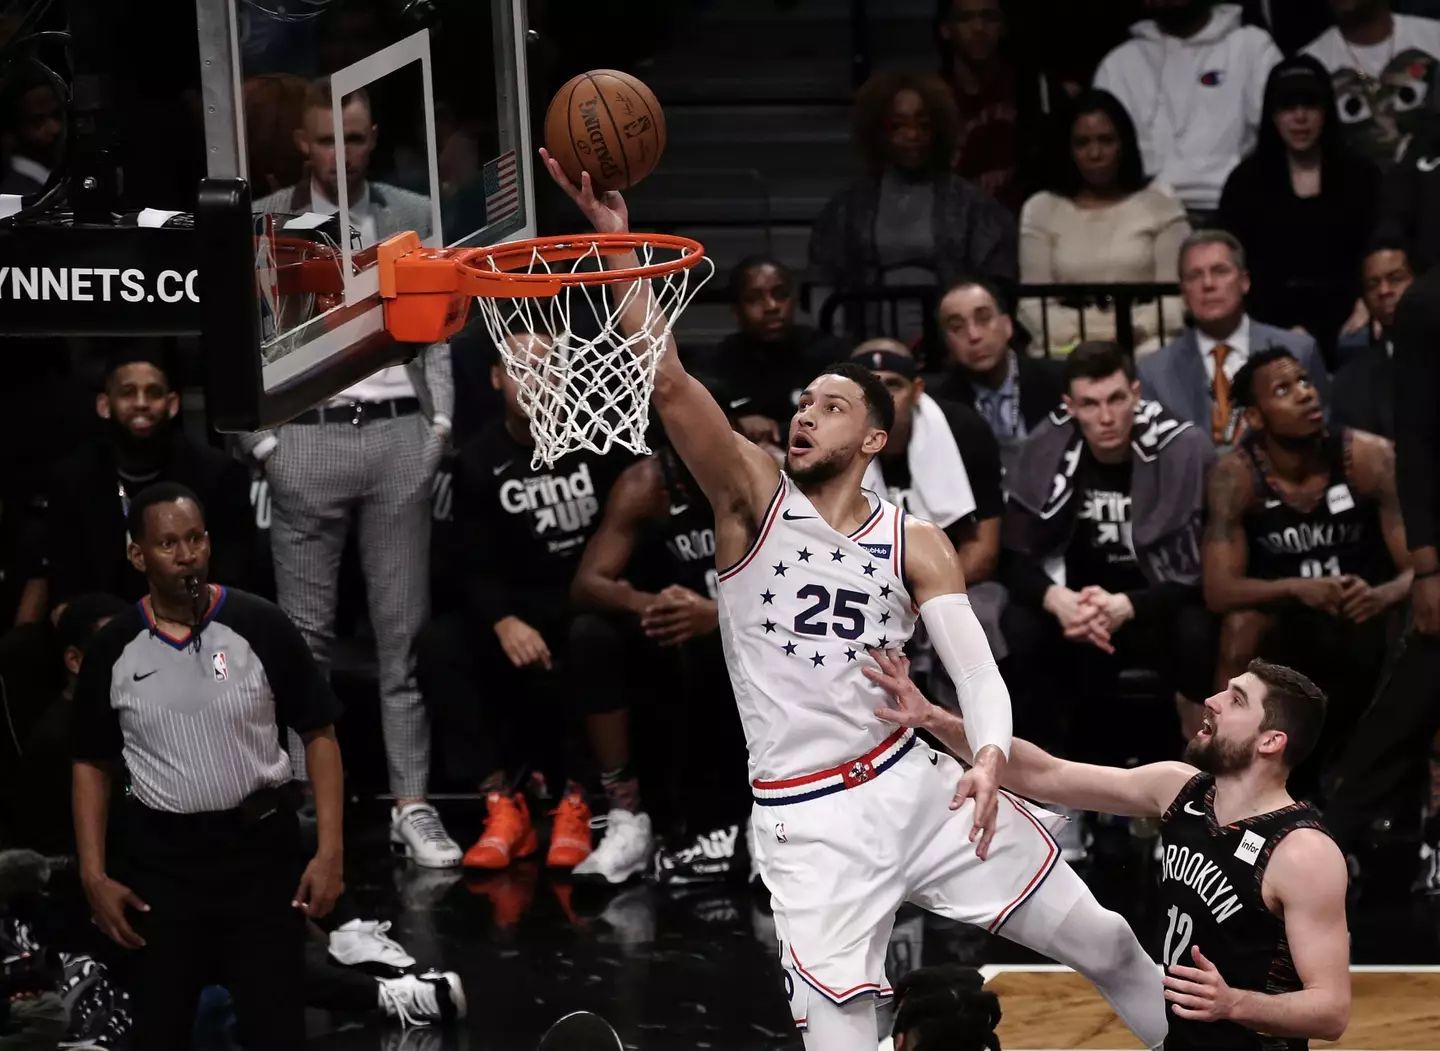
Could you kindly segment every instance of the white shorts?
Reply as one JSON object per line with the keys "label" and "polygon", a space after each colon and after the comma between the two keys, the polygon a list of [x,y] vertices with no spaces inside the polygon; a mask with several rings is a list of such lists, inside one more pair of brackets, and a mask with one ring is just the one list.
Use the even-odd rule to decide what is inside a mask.
{"label": "white shorts", "polygon": [[810,990],[840,1004],[865,995],[889,996],[892,991],[885,974],[886,951],[897,909],[908,901],[937,914],[997,932],[1061,861],[1059,847],[1034,812],[1018,798],[1002,792],[996,831],[987,860],[981,862],[969,837],[973,822],[973,801],[954,811],[948,808],[964,768],[949,755],[935,752],[917,738],[904,754],[864,783],[800,802],[766,805],[759,792],[752,813],[754,851],[765,883],[771,893],[785,982],[796,1025],[805,1026]]}

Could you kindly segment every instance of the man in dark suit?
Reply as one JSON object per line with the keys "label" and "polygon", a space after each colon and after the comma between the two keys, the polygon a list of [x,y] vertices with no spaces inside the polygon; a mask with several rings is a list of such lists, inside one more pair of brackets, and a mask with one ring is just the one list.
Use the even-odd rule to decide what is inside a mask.
{"label": "man in dark suit", "polygon": [[1241,413],[1230,397],[1230,383],[1252,352],[1275,347],[1287,349],[1308,374],[1322,405],[1330,405],[1330,378],[1314,340],[1308,335],[1282,330],[1250,319],[1244,304],[1250,285],[1243,246],[1227,231],[1201,229],[1189,236],[1180,248],[1179,269],[1183,302],[1193,323],[1177,339],[1139,363],[1139,375],[1143,397],[1161,402],[1169,412],[1181,419],[1209,429],[1217,446],[1225,448],[1235,443]]}
{"label": "man in dark suit", "polygon": [[4,169],[0,171],[0,194],[32,195],[38,193],[48,180],[63,144],[65,128],[63,107],[52,85],[38,73],[19,75],[0,92],[0,156],[4,157]]}
{"label": "man in dark suit", "polygon": [[47,520],[49,601],[59,607],[78,594],[99,591],[133,601],[146,594],[146,580],[128,561],[125,518],[132,495],[158,481],[176,481],[197,493],[207,510],[214,579],[228,585],[248,587],[254,555],[254,517],[249,504],[250,475],[244,464],[185,435],[179,424],[179,397],[172,387],[161,355],[155,348],[127,340],[111,360],[102,390],[96,396],[96,413],[106,422],[110,440],[84,447],[56,466],[50,481]]}
{"label": "man in dark suit", "polygon": [[1060,404],[1064,392],[1063,367],[1059,361],[1032,358],[1016,352],[1011,345],[1014,333],[1013,320],[996,285],[985,277],[973,276],[957,280],[942,296],[937,309],[938,321],[946,344],[949,372],[930,388],[936,398],[959,402],[975,409],[987,423],[1000,444],[1003,459]]}
{"label": "man in dark suit", "polygon": [[1392,328],[1401,297],[1414,281],[1415,268],[1405,243],[1397,237],[1381,236],[1373,241],[1362,262],[1362,294],[1371,319],[1363,332],[1365,344],[1336,375],[1332,421],[1336,425],[1367,431],[1395,440],[1393,343]]}

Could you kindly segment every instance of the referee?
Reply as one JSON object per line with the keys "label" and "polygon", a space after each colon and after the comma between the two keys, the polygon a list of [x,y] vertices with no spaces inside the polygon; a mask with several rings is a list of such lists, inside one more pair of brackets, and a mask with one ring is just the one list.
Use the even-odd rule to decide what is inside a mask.
{"label": "referee", "polygon": [[[333,726],[339,707],[298,631],[277,607],[253,595],[205,582],[211,548],[198,499],[181,485],[161,482],[135,495],[128,513],[129,557],[148,582],[148,595],[104,626],[91,640],[76,688],[72,718],[74,816],[81,877],[97,925],[120,946],[136,950],[134,1046],[145,1051],[189,1050],[200,990],[211,982],[226,985],[235,1003],[241,1044],[250,1051],[290,1051],[303,1046],[303,919],[327,914],[342,888],[342,766]],[[319,849],[307,866],[302,857],[290,763],[281,741],[286,726],[301,734],[317,803]],[[113,870],[107,865],[106,832],[112,777],[122,759],[132,787],[116,826],[122,835]]]}

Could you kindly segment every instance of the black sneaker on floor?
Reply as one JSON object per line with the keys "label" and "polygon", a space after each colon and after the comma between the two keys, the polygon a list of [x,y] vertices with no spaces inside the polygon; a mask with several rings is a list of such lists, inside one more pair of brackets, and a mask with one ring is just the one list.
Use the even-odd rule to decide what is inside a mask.
{"label": "black sneaker on floor", "polygon": [[653,860],[652,879],[661,886],[714,882],[743,878],[748,872],[748,858],[741,837],[740,825],[730,825],[700,834],[690,845],[673,851],[661,846],[656,852]]}

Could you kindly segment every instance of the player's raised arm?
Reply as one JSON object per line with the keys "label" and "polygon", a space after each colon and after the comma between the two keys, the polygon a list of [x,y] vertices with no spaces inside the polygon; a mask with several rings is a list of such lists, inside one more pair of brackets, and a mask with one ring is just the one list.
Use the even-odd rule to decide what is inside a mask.
{"label": "player's raised arm", "polygon": [[[735,432],[724,411],[699,381],[687,374],[671,338],[668,342],[657,369],[652,400],[673,446],[720,517],[733,510],[758,515],[772,497],[779,480],[779,467],[768,455]],[[580,187],[574,186],[544,148],[540,154],[552,178],[578,206],[599,233],[626,233],[629,227],[628,212],[622,196],[614,190],[597,197],[588,174],[583,172]],[[666,323],[645,280],[628,287],[611,285],[610,294],[623,305],[619,321],[621,331],[628,334],[647,328],[658,333]],[[639,266],[634,252],[607,258],[606,266],[617,269]]]}
{"label": "player's raised arm", "polygon": [[954,804],[957,808],[969,794],[976,798],[975,828],[980,831],[979,853],[983,859],[994,831],[998,796],[1012,742],[1012,715],[1010,699],[983,630],[965,592],[965,580],[959,557],[944,531],[930,522],[906,516],[904,530],[904,567],[910,591],[935,650],[956,687],[965,721],[965,732],[972,754],[972,767],[960,781]]}
{"label": "player's raised arm", "polygon": [[[1028,798],[1080,810],[1128,816],[1157,816],[1164,813],[1197,769],[1173,760],[1127,770],[1065,761],[1022,739],[1014,738],[1001,781],[1002,786]],[[882,721],[926,730],[967,763],[973,759],[963,719],[929,701],[909,678],[909,662],[903,655],[872,650],[880,669],[864,669],[865,674],[894,697],[894,706],[875,711]]]}

